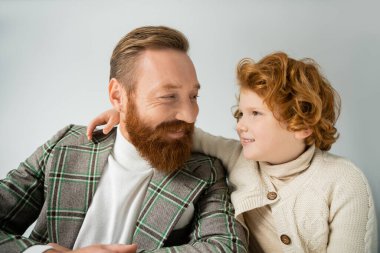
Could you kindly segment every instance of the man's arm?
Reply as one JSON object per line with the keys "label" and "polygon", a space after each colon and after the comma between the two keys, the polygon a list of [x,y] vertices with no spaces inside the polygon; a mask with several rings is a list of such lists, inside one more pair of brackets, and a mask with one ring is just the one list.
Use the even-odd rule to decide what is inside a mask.
{"label": "man's arm", "polygon": [[0,180],[0,244],[1,252],[13,253],[14,252],[21,252],[34,245],[44,244],[43,240],[47,240],[43,235],[33,234],[35,238],[40,237],[38,241],[21,236],[25,231],[37,218],[40,213],[45,201],[44,187],[45,177],[45,170],[52,155],[52,151],[54,147],[66,134],[70,130],[72,126],[67,126],[56,134],[53,138],[37,149],[30,157],[20,164],[18,168],[9,172],[5,179]]}
{"label": "man's arm", "polygon": [[159,249],[153,252],[157,253],[162,252],[248,252],[247,247],[247,243],[246,232],[243,227],[234,217],[234,210],[230,200],[230,196],[225,177],[225,171],[220,161],[212,157],[212,164],[205,163],[199,170],[210,170],[209,165],[212,170],[208,188],[195,204],[195,210],[193,222],[193,229],[190,235],[190,242],[185,245]]}

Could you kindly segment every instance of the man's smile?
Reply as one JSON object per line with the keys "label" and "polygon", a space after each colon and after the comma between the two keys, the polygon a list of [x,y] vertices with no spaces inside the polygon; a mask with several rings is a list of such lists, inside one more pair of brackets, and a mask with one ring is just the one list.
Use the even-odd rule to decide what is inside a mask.
{"label": "man's smile", "polygon": [[180,130],[176,131],[171,131],[167,133],[168,137],[172,139],[177,139],[181,138],[185,135],[185,131],[183,130]]}

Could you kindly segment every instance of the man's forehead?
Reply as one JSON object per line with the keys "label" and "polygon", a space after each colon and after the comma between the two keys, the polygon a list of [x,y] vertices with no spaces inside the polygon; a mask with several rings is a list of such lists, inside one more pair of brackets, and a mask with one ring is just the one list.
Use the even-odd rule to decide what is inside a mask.
{"label": "man's forehead", "polygon": [[150,49],[145,51],[139,58],[136,73],[138,77],[137,82],[137,90],[143,89],[144,91],[163,90],[198,90],[200,86],[192,61],[186,53],[176,50],[170,49],[152,50]]}

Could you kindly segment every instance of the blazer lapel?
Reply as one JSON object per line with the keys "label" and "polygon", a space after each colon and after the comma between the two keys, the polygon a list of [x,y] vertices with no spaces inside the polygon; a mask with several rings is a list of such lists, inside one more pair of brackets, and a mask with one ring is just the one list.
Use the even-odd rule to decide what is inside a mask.
{"label": "blazer lapel", "polygon": [[47,212],[49,241],[54,242],[69,248],[73,247],[87,211],[89,207],[107,161],[115,140],[115,130],[111,135],[104,136],[99,139],[94,138],[94,142],[90,142],[80,145],[63,145],[55,148],[54,157],[49,175],[48,189],[47,193],[48,205]]}
{"label": "blazer lapel", "polygon": [[139,245],[139,248],[146,250],[153,250],[162,247],[183,213],[190,203],[194,202],[207,184],[205,180],[201,178],[193,176],[186,166],[178,171],[168,175],[155,171],[147,190],[141,211],[137,221],[136,228],[133,238],[133,242]]}

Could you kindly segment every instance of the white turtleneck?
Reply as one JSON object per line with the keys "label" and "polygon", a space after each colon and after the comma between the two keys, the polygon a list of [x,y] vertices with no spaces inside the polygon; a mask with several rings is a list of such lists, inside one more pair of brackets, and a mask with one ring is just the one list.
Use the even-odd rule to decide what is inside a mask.
{"label": "white turtleneck", "polygon": [[149,163],[141,157],[135,147],[125,139],[118,128],[114,147],[108,158],[108,162],[104,170],[93,200],[91,205],[88,210],[73,249],[76,249],[91,245],[95,243],[102,243],[106,244],[115,243],[131,244],[136,223],[146,193],[147,187],[153,174],[153,170]]}

